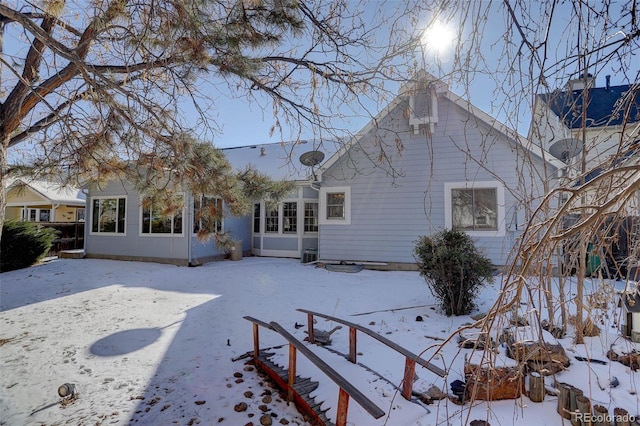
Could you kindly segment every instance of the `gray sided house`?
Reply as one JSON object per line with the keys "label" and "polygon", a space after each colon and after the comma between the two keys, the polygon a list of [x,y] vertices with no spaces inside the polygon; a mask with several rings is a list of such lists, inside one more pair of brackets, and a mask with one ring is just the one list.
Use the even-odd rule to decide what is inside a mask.
{"label": "gray sided house", "polygon": [[[274,179],[293,181],[296,188],[276,204],[266,200],[256,200],[250,217],[225,219],[221,228],[243,242],[243,251],[259,256],[284,257],[332,261],[385,263],[391,268],[414,265],[413,249],[417,238],[445,229],[457,228],[466,231],[495,265],[505,265],[532,211],[564,163],[536,147],[523,137],[453,93],[443,84],[428,74],[422,73],[401,89],[399,94],[385,109],[353,138],[342,145],[303,141],[246,146],[223,150],[234,168],[240,170],[250,165]],[[90,191],[87,201],[87,256],[133,259],[186,264],[196,264],[222,257],[223,253],[212,242],[202,243],[195,236],[194,209],[198,202],[187,192],[183,193],[185,207],[177,218],[153,230],[153,212],[145,211],[139,194],[125,184],[114,182],[100,191]]]}
{"label": "gray sided house", "polygon": [[[319,146],[310,141],[284,142],[225,149],[225,154],[237,170],[250,165],[273,179],[294,182],[296,187],[277,204],[264,200],[255,200],[250,226],[252,254],[259,256],[301,258],[305,252],[316,252],[318,247],[319,227],[318,216],[318,185],[312,178],[315,166],[302,164],[299,158],[308,153],[317,154],[310,159],[320,163],[325,154],[319,154]],[[326,143],[320,148],[324,151],[333,150],[333,144]]]}
{"label": "gray sided house", "polygon": [[[208,261],[225,258],[225,254],[212,240],[203,242],[196,237],[198,226],[194,213],[202,201],[201,197],[195,197],[188,191],[176,192],[185,207],[170,218],[160,219],[156,213],[157,206],[145,208],[140,194],[127,182],[113,181],[101,189],[90,189],[87,198],[87,217],[85,253],[87,257],[147,261],[185,265],[197,265]],[[277,143],[222,149],[235,170],[243,170],[249,165],[274,179],[296,182],[295,189],[278,204],[271,203],[267,200],[256,200],[252,214],[245,217],[232,217],[228,214],[219,226],[220,230],[231,235],[234,240],[241,240],[243,252],[263,256],[300,258],[303,252],[308,249],[318,250],[318,190],[313,188],[309,176],[313,169],[300,163],[298,158],[306,152],[313,151],[313,144],[304,140],[292,143]],[[218,203],[224,208],[222,201],[211,196],[204,201]]]}
{"label": "gray sided house", "polygon": [[328,261],[382,262],[399,266],[415,263],[413,249],[417,238],[448,228],[462,229],[474,238],[478,247],[497,265],[505,265],[530,212],[544,193],[544,181],[552,177],[562,163],[532,146],[526,139],[448,90],[447,86],[423,72],[415,81],[405,86],[387,108],[383,111],[342,148],[322,165],[317,174],[319,185],[319,258]]}
{"label": "gray sided house", "polygon": [[[203,200],[187,191],[177,191],[176,195],[184,207],[171,216],[163,218],[158,216],[158,206],[144,207],[141,195],[128,183],[120,181],[112,181],[101,189],[89,189],[87,197],[87,215],[85,231],[85,253],[87,257],[145,261],[183,265],[196,265],[226,256],[224,252],[216,246],[213,239],[205,242],[199,241],[196,235],[199,225],[194,218],[194,212]],[[250,251],[249,217],[239,218],[225,218],[219,226],[220,230],[231,233],[235,239],[243,241],[243,251]],[[213,196],[205,198],[204,203],[221,203],[221,201]]]}

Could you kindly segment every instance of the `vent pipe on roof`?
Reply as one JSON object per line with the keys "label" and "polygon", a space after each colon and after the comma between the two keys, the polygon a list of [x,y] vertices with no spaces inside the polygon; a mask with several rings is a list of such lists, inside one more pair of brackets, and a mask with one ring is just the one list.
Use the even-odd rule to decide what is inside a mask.
{"label": "vent pipe on roof", "polygon": [[610,81],[611,77],[610,75],[606,75],[605,80],[606,78],[606,91],[609,91],[610,89]]}

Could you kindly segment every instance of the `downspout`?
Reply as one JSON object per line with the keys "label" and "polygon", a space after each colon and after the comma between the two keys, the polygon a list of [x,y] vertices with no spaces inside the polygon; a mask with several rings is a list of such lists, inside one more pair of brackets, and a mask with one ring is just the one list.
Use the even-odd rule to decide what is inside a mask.
{"label": "downspout", "polygon": [[[318,192],[318,216],[321,214],[320,213],[319,209],[320,201],[320,191],[322,175],[318,178],[312,169],[312,179],[310,183],[310,188]],[[317,255],[316,260],[317,260],[321,259],[319,250],[320,234],[319,229],[318,231],[318,247],[316,257]],[[317,183],[317,187],[313,185]],[[319,223],[318,223],[318,227],[319,227]],[[318,219],[319,222],[319,216]]]}
{"label": "downspout", "polygon": [[87,254],[87,248],[89,241],[89,231],[92,224],[91,222],[93,218],[91,210],[91,203],[88,189],[82,187],[81,191],[85,196],[85,203],[84,226],[84,240],[83,244],[84,254],[85,258]]}
{"label": "downspout", "polygon": [[189,192],[189,203],[187,209],[188,212],[187,217],[187,221],[185,229],[187,237],[188,247],[188,262],[187,266],[193,266],[192,261],[192,243],[193,243],[192,239],[193,237],[190,224],[193,224],[193,217],[194,213],[192,207],[194,203],[192,199],[192,194],[193,193]]}

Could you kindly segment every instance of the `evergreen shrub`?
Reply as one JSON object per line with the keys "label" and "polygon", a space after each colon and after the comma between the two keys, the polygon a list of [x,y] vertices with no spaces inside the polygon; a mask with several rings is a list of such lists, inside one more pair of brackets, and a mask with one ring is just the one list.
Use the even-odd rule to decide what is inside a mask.
{"label": "evergreen shrub", "polygon": [[493,267],[491,261],[476,248],[472,238],[462,231],[445,229],[433,235],[420,237],[416,242],[414,253],[420,274],[425,280],[431,292],[438,300],[442,308],[447,316],[469,314],[475,307],[475,301],[479,291],[485,283],[493,282]]}
{"label": "evergreen shrub", "polygon": [[0,272],[4,272],[24,268],[32,265],[45,257],[50,250],[57,235],[57,231],[53,229],[41,226],[33,222],[10,220],[4,223],[2,233],[0,244]]}

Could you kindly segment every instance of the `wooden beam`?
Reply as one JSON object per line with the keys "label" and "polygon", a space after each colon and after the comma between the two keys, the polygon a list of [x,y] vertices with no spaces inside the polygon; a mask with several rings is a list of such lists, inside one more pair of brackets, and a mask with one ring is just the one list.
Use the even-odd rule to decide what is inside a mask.
{"label": "wooden beam", "polygon": [[349,330],[349,358],[348,358],[350,362],[355,363],[357,362],[357,329],[353,327],[350,327]]}
{"label": "wooden beam", "polygon": [[255,323],[252,323],[253,327],[253,335],[254,355],[254,359],[258,357],[259,355],[259,324]]}
{"label": "wooden beam", "polygon": [[354,328],[366,334],[384,344],[404,356],[413,360],[418,364],[426,368],[441,377],[446,377],[446,371],[430,363],[412,352],[392,341],[368,328],[339,318],[303,309],[297,309],[297,311],[305,313],[308,315],[317,316]]}
{"label": "wooden beam", "polygon": [[338,403],[336,419],[336,426],[346,426],[347,422],[348,409],[349,399],[349,395],[344,389],[340,388],[338,398]]}
{"label": "wooden beam", "polygon": [[416,365],[415,361],[407,357],[405,361],[404,376],[403,380],[402,393],[403,397],[408,400],[411,400],[411,396],[415,374],[415,365]]}
{"label": "wooden beam", "polygon": [[291,342],[289,345],[289,360],[288,383],[288,400],[291,401],[293,400],[293,394],[294,390],[293,387],[295,383],[296,379],[296,348]]}
{"label": "wooden beam", "polygon": [[314,331],[313,320],[313,314],[309,313],[307,315],[307,319],[308,325],[307,323],[308,328],[307,333],[308,331],[308,339],[311,344],[315,343]]}
{"label": "wooden beam", "polygon": [[336,371],[317,355],[306,345],[297,339],[276,322],[271,322],[271,326],[286,339],[295,346],[297,350],[301,352],[304,356],[324,373],[328,377],[342,389],[362,407],[366,411],[376,419],[385,415],[385,412],[380,408],[357,388]]}

